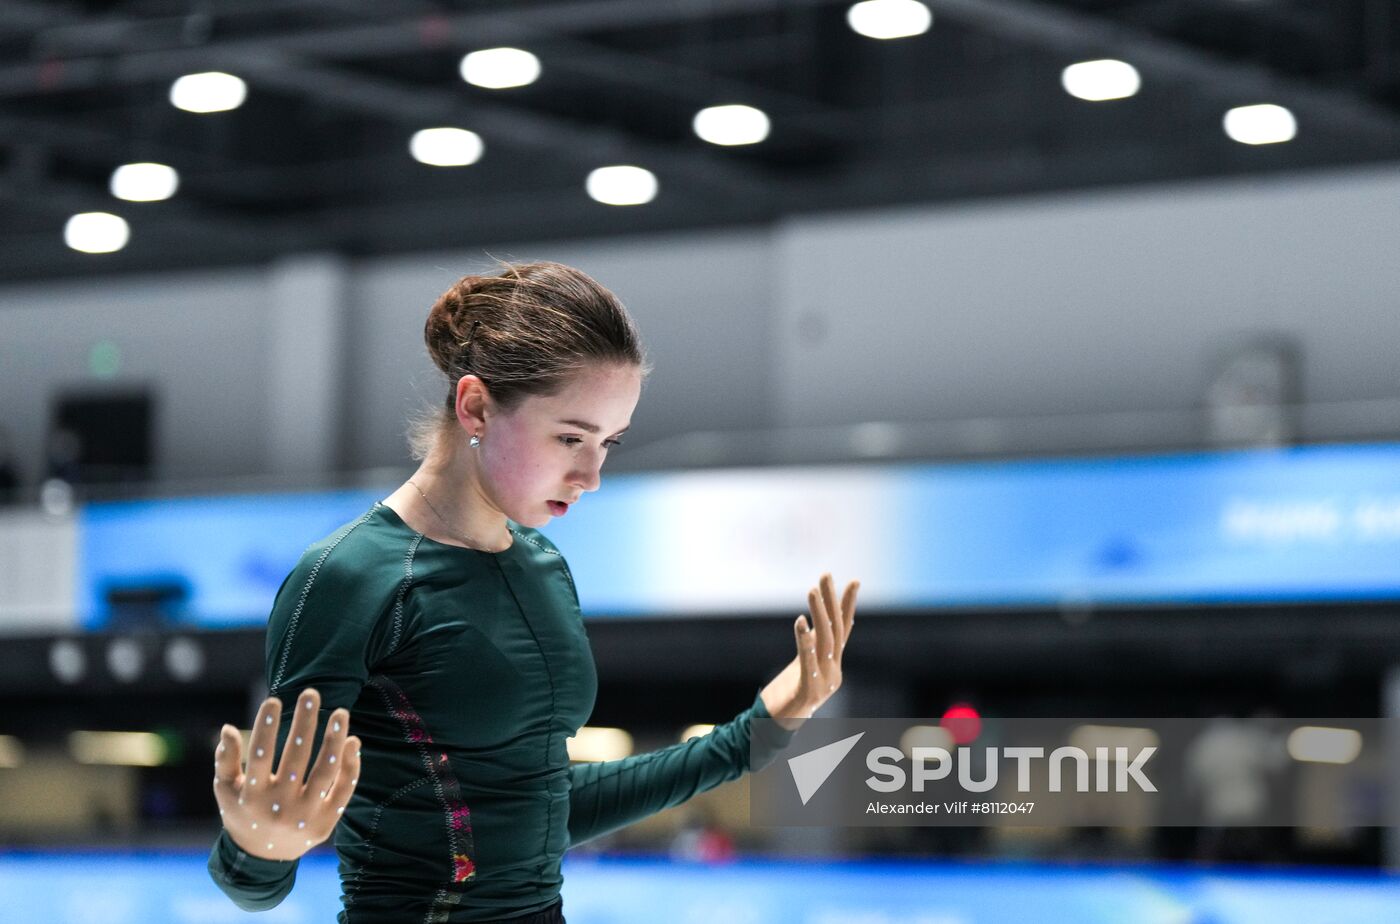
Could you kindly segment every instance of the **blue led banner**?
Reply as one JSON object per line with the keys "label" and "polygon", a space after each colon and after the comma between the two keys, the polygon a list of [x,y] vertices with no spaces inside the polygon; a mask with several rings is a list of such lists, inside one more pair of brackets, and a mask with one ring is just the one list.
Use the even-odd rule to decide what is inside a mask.
{"label": "blue led banner", "polygon": [[[1385,444],[1045,461],[723,470],[606,476],[602,487],[544,530],[569,559],[585,612],[592,616],[795,613],[805,608],[805,591],[822,571],[862,580],[862,610],[956,607],[1038,607],[1088,603],[1113,605],[1400,600],[1400,445]],[[214,626],[263,621],[276,590],[304,547],[358,516],[393,486],[381,490],[92,504],[82,511],[80,537],[84,625],[108,625],[117,599],[130,611],[154,611],[168,621]]]}
{"label": "blue led banner", "polygon": [[[201,497],[89,504],[81,510],[79,531],[80,617],[85,628],[107,628],[126,612],[144,612],[151,621],[212,627],[264,623],[278,588],[307,546],[358,516],[387,492],[343,491],[287,494]],[[111,605],[113,600],[127,602],[126,608]]]}

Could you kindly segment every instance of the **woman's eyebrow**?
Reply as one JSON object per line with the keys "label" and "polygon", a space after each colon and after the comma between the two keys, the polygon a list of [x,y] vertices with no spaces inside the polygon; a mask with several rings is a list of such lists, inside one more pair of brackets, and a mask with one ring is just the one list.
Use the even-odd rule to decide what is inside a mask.
{"label": "woman's eyebrow", "polygon": [[[570,419],[566,420],[560,420],[559,423],[575,427],[596,435],[601,429],[598,425],[583,421]],[[630,423],[628,426],[616,432],[619,434],[627,432],[630,428]]]}

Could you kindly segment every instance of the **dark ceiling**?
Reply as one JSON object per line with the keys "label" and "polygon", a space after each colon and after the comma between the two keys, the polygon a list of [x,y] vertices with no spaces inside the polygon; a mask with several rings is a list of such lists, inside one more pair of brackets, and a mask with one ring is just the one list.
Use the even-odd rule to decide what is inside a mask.
{"label": "dark ceiling", "polygon": [[[799,212],[1400,160],[1400,0],[928,0],[935,23],[924,35],[885,42],[862,37],[846,26],[847,4],[816,0],[592,0],[449,2],[235,0],[0,3],[0,280],[253,262],[296,250],[329,249],[354,254],[465,247],[500,242],[766,222]],[[458,77],[458,62],[467,51],[503,45],[527,48],[544,63],[538,82],[511,90],[479,90]],[[1141,71],[1142,91],[1129,99],[1087,104],[1059,86],[1065,65],[1100,56],[1122,58]],[[733,101],[761,107],[772,118],[772,135],[759,145],[725,148],[702,141],[689,128],[697,109]],[[197,115],[175,109],[167,99],[171,81],[185,73],[214,69],[235,73],[249,83],[247,103],[231,112]],[[1296,114],[1299,135],[1289,143],[1249,147],[1232,141],[1220,129],[1225,109],[1258,101],[1284,104]],[[660,194],[646,205],[611,208],[589,199],[582,183],[590,169],[617,162],[642,165],[659,176]],[[407,152],[411,132],[440,124],[472,129],[485,140],[485,155],[472,167],[444,168],[419,165]],[[130,203],[114,199],[106,188],[113,168],[129,161],[161,161],[180,171],[181,190],[168,202]],[[93,209],[117,212],[131,224],[131,242],[119,253],[95,256],[68,250],[61,234],[68,215]]]}

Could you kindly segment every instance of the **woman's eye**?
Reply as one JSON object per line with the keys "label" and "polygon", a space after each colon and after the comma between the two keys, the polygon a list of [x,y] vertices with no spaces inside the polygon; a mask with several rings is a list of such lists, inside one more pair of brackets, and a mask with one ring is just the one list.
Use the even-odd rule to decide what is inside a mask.
{"label": "woman's eye", "polygon": [[[576,444],[582,442],[581,438],[573,436],[562,436],[558,439],[565,445],[571,446]],[[611,448],[622,445],[623,440],[615,439],[607,439],[603,444],[605,448]]]}

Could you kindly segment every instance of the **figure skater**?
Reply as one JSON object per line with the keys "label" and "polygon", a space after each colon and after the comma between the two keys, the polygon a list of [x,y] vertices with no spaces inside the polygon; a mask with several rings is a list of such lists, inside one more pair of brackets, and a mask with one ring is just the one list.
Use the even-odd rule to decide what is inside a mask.
{"label": "figure skater", "polygon": [[306,550],[277,593],[265,638],[267,697],[257,712],[245,757],[238,729],[225,724],[216,747],[214,791],[224,825],[208,860],[213,880],[244,910],[271,909],[291,891],[300,856],[334,834],[342,888],[341,922],[562,922],[561,859],[568,847],[626,826],[769,763],[798,727],[840,687],[843,650],[852,630],[858,581],[838,595],[829,573],[807,595],[807,612],[793,623],[796,655],[737,717],[699,738],[621,760],[570,765],[565,742],[590,718],[597,690],[595,668],[571,573],[559,551],[538,529],[598,488],[603,460],[628,428],[648,366],[633,320],[613,294],[578,269],[535,262],[460,280],[434,304],[425,327],[427,349],[448,383],[444,408],[414,423],[410,437],[418,471],[384,500]]}

